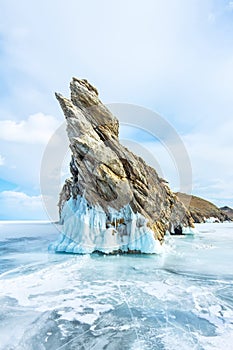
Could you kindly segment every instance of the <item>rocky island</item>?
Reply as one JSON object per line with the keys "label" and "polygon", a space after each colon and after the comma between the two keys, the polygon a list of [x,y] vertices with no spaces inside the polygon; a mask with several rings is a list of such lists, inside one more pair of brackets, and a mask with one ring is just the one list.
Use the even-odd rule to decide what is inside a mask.
{"label": "rocky island", "polygon": [[101,252],[106,254],[123,253],[159,253],[166,231],[179,234],[193,228],[193,220],[189,212],[178,198],[170,189],[165,181],[159,177],[155,169],[149,166],[139,157],[119,143],[119,121],[100,101],[97,89],[86,80],[80,80],[74,77],[70,83],[71,99],[66,98],[56,92],[56,97],[59,102],[65,116],[67,124],[67,130],[72,156],[70,166],[71,178],[67,179],[60,194],[59,206],[61,223],[63,224],[62,235],[59,241],[53,244],[53,250],[60,252],[83,253]]}

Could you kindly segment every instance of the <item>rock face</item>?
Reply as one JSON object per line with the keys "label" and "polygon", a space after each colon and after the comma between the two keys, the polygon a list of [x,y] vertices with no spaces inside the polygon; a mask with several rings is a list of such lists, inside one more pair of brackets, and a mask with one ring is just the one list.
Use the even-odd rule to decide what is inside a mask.
{"label": "rock face", "polygon": [[[59,94],[55,94],[63,110],[67,123],[67,129],[72,155],[70,166],[72,177],[66,181],[60,195],[59,206],[61,219],[64,223],[64,231],[63,244],[56,246],[54,250],[86,252],[81,230],[82,222],[86,221],[85,234],[92,235],[94,230],[94,236],[102,236],[102,241],[97,237],[89,239],[88,247],[92,247],[87,251],[107,251],[100,248],[101,244],[108,244],[103,237],[112,232],[115,238],[114,252],[119,251],[131,252],[132,251],[153,252],[154,241],[162,241],[165,233],[169,226],[174,232],[174,228],[180,225],[184,227],[193,227],[193,221],[188,211],[153,168],[149,166],[139,157],[120,144],[118,139],[119,123],[116,117],[103,105],[99,99],[97,90],[87,81],[73,78],[70,85],[71,93],[71,99],[66,98]],[[140,244],[129,244],[129,241],[141,240],[141,236],[150,235],[150,248],[146,251],[145,247],[140,249]]]}
{"label": "rock face", "polygon": [[232,220],[233,220],[233,209],[227,206],[222,207],[220,208],[221,212],[222,212],[227,215],[228,218]]}
{"label": "rock face", "polygon": [[[195,223],[210,222],[222,222],[226,220],[230,220],[229,213],[221,208],[220,209],[212,203],[202,198],[198,197],[192,195],[192,196],[182,193],[176,193],[179,198],[184,204],[187,202],[189,203],[189,210],[192,217]],[[233,214],[233,209],[232,212]]]}

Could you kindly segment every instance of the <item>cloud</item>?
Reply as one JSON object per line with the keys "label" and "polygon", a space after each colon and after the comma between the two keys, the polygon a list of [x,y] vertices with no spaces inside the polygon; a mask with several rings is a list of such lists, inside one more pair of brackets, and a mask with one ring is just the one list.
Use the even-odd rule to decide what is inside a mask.
{"label": "cloud", "polygon": [[[10,81],[11,76],[15,84],[8,84],[8,88],[15,98],[17,107],[27,106],[32,103],[38,109],[39,102],[47,108],[55,110],[55,104],[50,94],[55,90],[67,91],[67,81],[74,75],[86,77],[98,86],[104,99],[110,101],[124,101],[164,108],[163,99],[167,101],[167,110],[176,114],[177,118],[186,117],[187,108],[181,115],[175,102],[177,96],[183,104],[182,108],[188,105],[183,97],[185,92],[191,104],[197,108],[201,99],[201,92],[206,94],[210,93],[205,81],[209,82],[214,72],[224,65],[224,56],[214,55],[215,51],[225,50],[226,35],[221,30],[221,22],[227,22],[222,14],[219,25],[209,28],[208,15],[218,11],[210,0],[205,2],[198,0],[183,1],[177,0],[171,3],[163,0],[149,0],[144,3],[137,1],[120,1],[113,3],[101,0],[96,3],[87,1],[71,0],[65,3],[52,0],[48,3],[41,1],[34,4],[26,0],[14,5],[14,12],[9,1],[3,1],[3,20],[2,25],[3,45],[8,75],[5,79]],[[43,27],[37,25],[40,13],[43,13]],[[13,74],[16,70],[19,74]]]}
{"label": "cloud", "polygon": [[7,155],[7,161],[1,169],[1,178],[9,182],[16,184],[21,191],[32,194],[39,194],[39,184],[41,161],[48,142],[56,130],[60,123],[55,117],[42,114],[44,113],[37,113],[19,122],[11,120],[4,120],[0,121],[0,145],[2,154]]}
{"label": "cloud", "polygon": [[[0,117],[2,121],[0,125],[0,148],[7,161],[1,169],[4,179],[19,184],[22,191],[39,191],[39,176],[41,159],[47,140],[57,125],[52,115],[63,121],[62,113],[53,96],[54,91],[59,91],[68,96],[68,82],[73,75],[86,78],[98,88],[102,100],[108,102],[126,102],[147,107],[163,115],[184,138],[193,165],[194,179],[194,189],[200,194],[226,197],[233,187],[228,175],[232,174],[229,164],[232,164],[229,152],[233,145],[231,141],[233,109],[232,99],[233,91],[233,38],[232,1],[192,0],[158,1],[150,0],[143,2],[136,0],[112,2],[104,0],[94,1],[68,0],[64,2],[55,0],[32,2],[28,0],[17,2],[10,0],[2,0],[1,9],[0,38],[1,42],[0,91]],[[169,179],[171,184],[177,187],[176,170],[159,146],[151,145],[156,160],[161,166],[162,173]],[[34,116],[38,110],[44,113],[41,118]],[[38,25],[43,17],[43,27]]]}
{"label": "cloud", "polygon": [[[187,132],[203,119],[211,119],[218,123],[223,119],[231,119],[233,112],[232,100],[233,90],[233,47],[231,43],[233,32],[233,24],[231,12],[226,10],[226,3],[196,0],[177,0],[172,2],[161,0],[149,0],[144,3],[137,1],[120,1],[113,3],[103,0],[96,2],[73,0],[64,2],[52,0],[48,2],[40,1],[35,4],[26,0],[16,3],[4,0],[2,7],[3,17],[0,28],[2,35],[2,50],[1,57],[4,70],[0,72],[5,92],[1,97],[1,105],[6,114],[10,114],[29,115],[32,110],[42,110],[62,118],[58,105],[52,96],[55,90],[68,94],[68,82],[73,75],[87,78],[98,87],[102,100],[110,102],[128,102],[151,108],[166,116],[179,130]],[[43,26],[37,26],[43,12]]]}
{"label": "cloud", "polygon": [[0,193],[0,219],[10,220],[15,219],[30,220],[37,219],[37,220],[44,219],[48,219],[44,211],[42,203],[41,196],[30,196],[22,192],[10,191],[4,191]]}
{"label": "cloud", "polygon": [[194,194],[205,197],[215,202],[219,205],[224,205],[224,203],[233,206],[232,187],[233,189],[232,144],[232,139],[233,121],[223,121],[221,125],[209,125],[208,130],[203,130],[200,128],[195,132],[187,134],[182,137],[189,153],[192,164],[194,181],[193,188]]}
{"label": "cloud", "polygon": [[52,116],[48,115],[44,115],[43,113],[38,113],[28,117],[28,119],[19,121],[21,122],[16,122],[12,120],[4,120],[0,121],[0,140],[15,142],[18,142],[26,144],[37,144],[35,143],[43,144],[47,143],[52,134],[58,126],[59,124],[58,120]]}
{"label": "cloud", "polygon": [[[232,45],[229,45],[232,35],[232,19],[226,16],[225,4],[220,5],[210,0],[205,1],[197,0],[184,1],[178,0],[172,2],[161,0],[149,0],[144,3],[137,1],[120,1],[113,3],[103,0],[98,1],[98,4],[91,1],[69,0],[65,3],[52,0],[48,2],[40,1],[35,4],[25,0],[18,3],[3,0],[2,9],[3,16],[0,29],[2,34],[2,57],[4,69],[2,73],[8,95],[1,97],[6,108],[23,110],[29,107],[44,110],[60,115],[58,107],[52,98],[53,90],[67,91],[67,81],[74,75],[87,78],[98,86],[104,101],[125,101],[155,108],[169,117],[175,118],[176,122],[183,121],[188,125],[200,118],[200,114],[211,113],[213,118],[218,118],[213,112],[217,104],[226,110],[231,104],[231,100],[227,106],[223,103],[226,95],[232,96],[232,87],[231,80],[227,73],[232,70],[232,66],[225,69],[227,59],[233,55]],[[220,13],[217,18],[214,25],[210,21],[216,13]],[[43,12],[43,26],[37,25]],[[223,86],[223,73],[228,86]],[[13,96],[14,104],[10,103]],[[30,113],[26,110],[25,115]]]}
{"label": "cloud", "polygon": [[5,161],[5,159],[1,154],[0,156],[0,166],[4,165]]}
{"label": "cloud", "polygon": [[[233,186],[232,139],[233,121],[223,121],[221,125],[213,123],[208,125],[204,129],[202,124],[198,125],[194,131],[184,134],[180,137],[184,144],[188,153],[191,164],[193,181],[192,186],[192,194],[208,199],[219,206],[228,205],[233,207],[233,201],[232,190]],[[152,142],[149,137],[148,139],[140,137],[137,130],[131,129],[131,131],[126,133],[127,129],[121,133],[124,137],[128,134],[128,138],[141,145],[148,151],[136,147],[132,142],[128,147],[142,156],[150,165],[154,166],[158,170],[160,168],[159,175],[168,180],[173,191],[180,191],[182,185],[177,161],[179,158],[179,150],[176,144],[170,143],[168,132],[166,138],[166,130],[164,130],[164,137],[165,145],[168,144],[173,150],[175,157],[173,157],[166,147],[160,142]],[[144,118],[145,126],[148,121]]]}

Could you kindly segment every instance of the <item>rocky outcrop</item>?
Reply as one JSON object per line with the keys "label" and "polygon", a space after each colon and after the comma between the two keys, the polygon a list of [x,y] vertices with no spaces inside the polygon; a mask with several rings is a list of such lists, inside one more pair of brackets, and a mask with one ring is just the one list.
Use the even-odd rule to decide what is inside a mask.
{"label": "rocky outcrop", "polygon": [[227,215],[228,218],[232,220],[233,220],[233,209],[227,206],[225,206],[218,209],[222,210],[220,211],[222,212],[226,215]]}
{"label": "rocky outcrop", "polygon": [[227,211],[222,210],[212,203],[202,198],[196,196],[184,194],[185,193],[175,193],[184,204],[188,203],[188,208],[193,219],[195,223],[200,223],[208,221],[217,222],[222,222],[226,220],[230,220],[230,216],[229,218]]}
{"label": "rocky outcrop", "polygon": [[[67,129],[72,155],[70,166],[72,177],[66,181],[60,195],[59,206],[61,218],[64,222],[64,207],[69,199],[76,200],[84,197],[89,209],[96,208],[106,214],[106,227],[101,226],[101,232],[105,229],[114,228],[116,234],[121,235],[125,224],[125,235],[130,235],[132,228],[127,221],[131,221],[134,214],[136,229],[146,225],[148,231],[152,232],[155,240],[162,241],[165,233],[169,226],[173,231],[176,226],[193,227],[193,221],[189,212],[170,189],[163,179],[159,178],[156,170],[149,166],[140,158],[119,143],[119,121],[100,101],[97,90],[87,81],[73,78],[70,85],[71,93],[71,99],[66,98],[59,94],[55,94],[63,110],[67,123]],[[124,208],[133,212],[127,219]],[[74,231],[78,228],[73,227]]]}

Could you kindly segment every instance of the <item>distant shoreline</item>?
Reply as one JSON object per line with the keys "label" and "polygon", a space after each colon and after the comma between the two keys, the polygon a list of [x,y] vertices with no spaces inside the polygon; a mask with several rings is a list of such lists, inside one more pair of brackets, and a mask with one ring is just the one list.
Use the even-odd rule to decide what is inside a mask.
{"label": "distant shoreline", "polygon": [[0,220],[0,224],[35,224],[37,223],[42,224],[46,224],[51,223],[58,224],[58,222],[54,222],[49,220]]}

